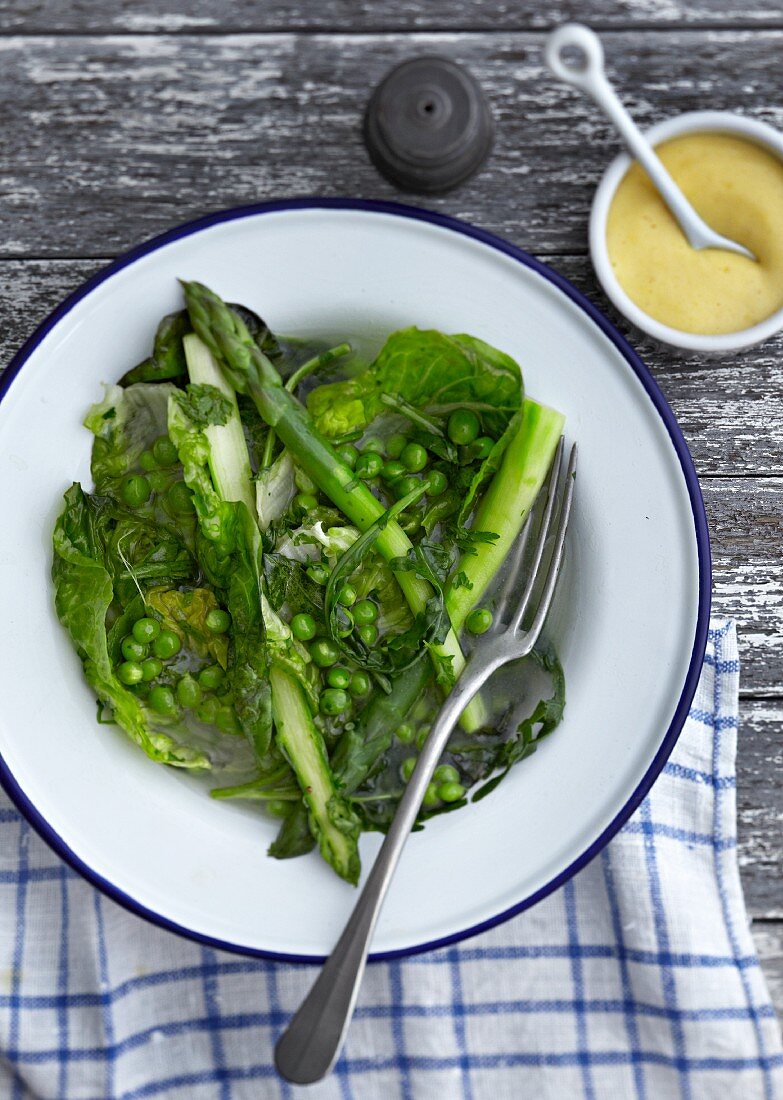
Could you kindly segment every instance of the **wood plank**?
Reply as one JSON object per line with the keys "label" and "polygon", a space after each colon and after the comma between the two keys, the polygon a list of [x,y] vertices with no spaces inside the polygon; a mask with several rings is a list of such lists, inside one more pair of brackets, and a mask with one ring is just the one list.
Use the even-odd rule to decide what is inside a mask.
{"label": "wood plank", "polygon": [[[779,413],[783,380],[774,353],[783,346],[781,341],[737,360],[744,366],[706,366],[693,362],[675,366],[666,353],[652,352],[650,360],[681,421],[701,476],[713,542],[714,572],[714,614],[738,617],[743,667],[743,691],[758,694],[783,693],[783,663],[779,657],[783,632],[783,479],[735,475],[783,468],[783,417]],[[2,364],[52,306],[96,268],[93,262],[7,261],[0,264],[0,360]],[[585,260],[562,265],[587,277]],[[765,457],[767,446],[776,447],[774,458]]]}
{"label": "wood plank", "polygon": [[[497,145],[485,171],[452,195],[428,204],[481,223],[537,253],[584,252],[589,206],[597,180],[618,144],[593,106],[544,74],[541,58],[542,33],[493,34],[198,36],[0,37],[0,140],[5,162],[0,174],[0,251],[6,255],[90,256],[114,253],[178,221],[218,208],[275,196],[317,193],[401,198],[371,167],[361,141],[360,120],[371,87],[395,61],[424,52],[438,52],[467,63],[488,90],[497,123]],[[614,33],[607,44],[612,67],[637,118],[644,124],[686,109],[731,107],[755,117],[783,124],[777,77],[783,32],[708,31]]]}
{"label": "wood plank", "polygon": [[[617,322],[648,363],[674,410],[683,429],[701,476],[730,476],[783,475],[783,334],[758,348],[736,354],[725,360],[708,360],[696,355],[677,355],[631,332],[628,325],[617,315],[599,290],[588,259],[583,256],[559,256],[551,258],[550,264],[567,277]],[[23,261],[0,261],[0,363],[4,365],[32,330],[61,299],[101,266],[97,261],[50,260],[46,261],[27,260]]]}
{"label": "wood plank", "polygon": [[773,1004],[776,1010],[781,1027],[783,1027],[783,922],[754,922],[751,927],[757,951]]}
{"label": "wood plank", "polygon": [[743,699],[740,705],[737,758],[737,805],[738,859],[748,912],[756,918],[783,920],[783,789],[780,784],[781,767],[783,763],[783,742],[780,737],[783,726],[783,700],[767,701]]}
{"label": "wood plank", "polygon": [[588,6],[576,0],[564,0],[545,7],[530,0],[426,0],[398,0],[392,6],[384,0],[333,0],[327,5],[317,5],[304,0],[278,0],[273,4],[260,4],[253,0],[235,0],[229,5],[216,5],[210,0],[169,0],[164,4],[149,0],[135,0],[132,6],[121,0],[103,0],[98,13],[79,0],[17,0],[12,10],[2,13],[6,30],[30,32],[35,31],[165,33],[203,31],[342,30],[355,31],[444,29],[525,30],[550,26],[569,19],[585,20],[598,27],[705,25],[714,26],[755,26],[781,23],[781,8],[771,0],[758,0],[748,7],[731,0],[703,0],[695,4],[678,0],[627,0],[621,4],[610,0],[591,0]]}

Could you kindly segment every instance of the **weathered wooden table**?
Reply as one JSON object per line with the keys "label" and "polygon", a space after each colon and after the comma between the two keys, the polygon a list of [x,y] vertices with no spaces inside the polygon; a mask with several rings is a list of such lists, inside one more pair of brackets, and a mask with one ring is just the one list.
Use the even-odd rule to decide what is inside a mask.
{"label": "weathered wooden table", "polygon": [[[372,169],[361,142],[360,119],[369,91],[393,62],[434,51],[466,63],[488,90],[497,124],[496,148],[484,172],[459,190],[427,204],[493,230],[554,265],[606,309],[586,256],[586,223],[594,186],[617,145],[606,124],[588,104],[547,77],[540,50],[547,25],[572,16],[603,31],[609,64],[635,115],[643,125],[689,109],[731,108],[783,128],[779,75],[783,36],[781,0],[699,0],[691,7],[678,0],[558,1],[548,9],[533,0],[222,0],[0,0],[0,363],[7,358],[53,305],[110,256],[173,224],[218,208],[279,196],[323,194],[400,198]],[[783,751],[783,338],[722,361],[672,356],[632,337],[646,358],[681,422],[701,477],[714,542],[714,612],[738,619],[743,663],[738,790],[741,867],[756,940],[779,1009],[783,1009]]]}

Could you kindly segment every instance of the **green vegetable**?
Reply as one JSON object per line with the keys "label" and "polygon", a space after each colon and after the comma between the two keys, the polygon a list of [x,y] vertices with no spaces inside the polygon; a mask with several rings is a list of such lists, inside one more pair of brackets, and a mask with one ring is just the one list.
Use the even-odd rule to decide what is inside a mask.
{"label": "green vegetable", "polygon": [[[119,724],[154,761],[215,771],[214,798],[260,800],[281,823],[269,854],[286,859],[318,846],[324,858],[350,883],[358,879],[360,829],[387,829],[440,704],[465,663],[456,634],[487,629],[492,620],[484,598],[544,479],[563,421],[558,414],[525,400],[519,367],[505,355],[474,338],[410,329],[392,335],[371,364],[341,364],[352,348],[278,339],[252,310],[227,306],[199,284],[184,284],[188,309],[161,322],[151,356],[90,410],[85,422],[93,434],[94,494],[71,488],[54,534],[55,603],[99,701],[101,720]],[[565,699],[563,674],[554,652],[541,648],[527,660],[539,663],[554,687],[515,732],[495,731],[481,700],[473,700],[426,790],[423,818],[461,807],[469,793],[481,799],[560,722]]]}
{"label": "green vegetable", "polygon": [[206,628],[214,634],[223,634],[227,632],[231,625],[231,616],[225,611],[221,609],[212,609],[207,614],[205,621]]}
{"label": "green vegetable", "polygon": [[481,426],[479,418],[471,409],[456,409],[449,417],[447,428],[448,435],[452,442],[462,445],[472,443],[478,435]]}
{"label": "green vegetable", "polygon": [[313,662],[320,668],[325,668],[335,664],[339,657],[339,649],[333,641],[327,638],[323,637],[314,640],[310,647],[310,655]]}
{"label": "green vegetable", "polygon": [[154,462],[163,467],[169,467],[174,465],[178,462],[178,457],[176,448],[167,435],[161,437],[153,443],[152,454]]}
{"label": "green vegetable", "polygon": [[471,531],[496,533],[498,538],[470,548],[473,552],[464,553],[458,567],[463,580],[459,587],[452,582],[447,592],[446,603],[451,620],[458,630],[471,609],[478,604],[506,557],[521,529],[542,487],[554,457],[564,424],[564,417],[554,410],[526,398],[517,428],[504,453],[498,470],[481,500],[471,527]]}
{"label": "green vegetable", "polygon": [[202,690],[198,683],[193,677],[188,675],[184,677],[178,682],[176,690],[177,698],[178,702],[185,708],[194,708],[198,706],[202,698]]}
{"label": "green vegetable", "polygon": [[182,339],[190,330],[190,321],[184,309],[163,318],[159,325],[155,336],[152,356],[125,374],[119,384],[125,387],[137,383],[160,382],[167,379],[177,378],[185,375],[186,367],[182,344]]}
{"label": "green vegetable", "polygon": [[159,635],[161,631],[160,623],[154,618],[144,617],[137,620],[133,625],[132,632],[134,639],[138,642],[146,645],[155,640]]}
{"label": "green vegetable", "polygon": [[323,739],[315,726],[303,691],[299,683],[273,666],[270,672],[277,742],[299,778],[309,815],[310,831],[316,837],[321,853],[342,877],[354,885],[358,881],[360,866],[358,851],[359,820],[338,791],[333,779]]}
{"label": "green vegetable", "polygon": [[319,705],[321,712],[327,715],[336,715],[346,710],[350,703],[350,698],[346,691],[335,687],[328,687],[321,693]]}
{"label": "green vegetable", "polygon": [[138,507],[146,503],[149,499],[152,491],[148,479],[141,475],[129,475],[121,481],[120,492],[123,500],[129,507],[133,508]]}
{"label": "green vegetable", "polygon": [[316,633],[317,628],[314,618],[310,615],[306,613],[298,613],[291,619],[291,629],[294,636],[297,640],[305,642],[314,638]]}
{"label": "green vegetable", "polygon": [[480,635],[486,633],[491,627],[493,620],[493,615],[487,608],[476,608],[468,614],[465,625],[467,630],[474,635]]}
{"label": "green vegetable", "polygon": [[419,444],[413,442],[406,445],[400,456],[400,462],[405,469],[412,473],[417,473],[422,471],[426,467],[428,460],[426,449]]}
{"label": "green vegetable", "polygon": [[141,661],[147,656],[147,646],[138,641],[132,636],[128,636],[123,641],[121,647],[122,654],[126,661]]}
{"label": "green vegetable", "polygon": [[344,689],[350,688],[351,674],[347,668],[339,666],[329,668],[326,678],[328,684],[331,688]]}
{"label": "green vegetable", "polygon": [[126,661],[118,667],[118,676],[122,683],[129,685],[137,684],[143,679],[143,673],[141,665],[132,661]]}
{"label": "green vegetable", "polygon": [[54,558],[52,572],[55,590],[55,606],[59,619],[70,635],[84,666],[85,677],[101,701],[111,709],[114,719],[124,730],[152,759],[182,767],[209,767],[209,760],[203,753],[180,743],[161,728],[139,699],[122,684],[113,671],[106,629],[106,615],[113,599],[112,577],[104,563],[111,555],[102,521],[106,506],[101,499],[87,497],[78,485],[73,485],[65,495],[65,506],[56,523],[53,539]]}
{"label": "green vegetable", "polygon": [[[226,378],[237,391],[251,396],[259,412],[299,464],[341,511],[363,531],[384,515],[384,507],[341,461],[332,447],[317,434],[299,403],[285,389],[273,365],[256,346],[241,319],[207,288],[197,283],[182,283],[193,328],[215,357],[221,357]],[[514,371],[518,387],[519,371],[513,361],[488,348],[490,355],[480,356],[475,349],[481,342],[464,337],[461,358],[468,365],[472,384],[480,393],[514,388]],[[450,632],[432,650],[438,677],[449,687],[464,667],[464,658],[454,633]],[[376,548],[388,561],[404,557],[413,546],[396,521],[388,521],[376,539]],[[431,585],[412,571],[398,574],[397,580],[413,612],[423,614],[432,595]],[[462,720],[466,728],[473,728],[483,720],[483,710],[476,700],[466,708]],[[436,391],[440,398],[460,392],[466,377],[449,382],[441,375]],[[476,379],[479,373],[489,370],[492,375],[492,386]],[[424,372],[433,383],[435,372]],[[504,376],[497,363],[504,359]],[[319,387],[315,393],[331,387]],[[377,378],[372,389],[377,391]]]}

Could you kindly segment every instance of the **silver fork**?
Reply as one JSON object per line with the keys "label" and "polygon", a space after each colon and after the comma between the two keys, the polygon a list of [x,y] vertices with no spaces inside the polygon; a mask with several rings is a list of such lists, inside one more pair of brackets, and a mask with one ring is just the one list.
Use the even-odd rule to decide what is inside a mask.
{"label": "silver fork", "polygon": [[[280,1075],[296,1084],[311,1084],[321,1079],[330,1071],[340,1052],[352,1016],[376,923],[403,849],[421,807],[423,797],[451,733],[467,703],[502,665],[529,655],[539,637],[553,598],[561,564],[574,490],[577,448],[573,445],[566,473],[552,550],[547,569],[542,567],[546,543],[553,525],[564,442],[561,438],[548,480],[546,501],[530,570],[520,601],[504,626],[503,603],[508,606],[522,562],[524,532],[513,549],[507,577],[499,598],[494,631],[479,639],[457,683],[444,702],[429,733],[388,832],[347,925],[312,988],[275,1047],[275,1062]],[[536,612],[528,629],[521,627],[535,589],[543,578]]]}

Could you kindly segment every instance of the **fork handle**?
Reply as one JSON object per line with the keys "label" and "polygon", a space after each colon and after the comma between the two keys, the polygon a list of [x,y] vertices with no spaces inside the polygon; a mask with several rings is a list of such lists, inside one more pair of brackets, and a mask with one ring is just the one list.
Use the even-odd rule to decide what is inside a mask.
{"label": "fork handle", "polygon": [[429,782],[456,723],[465,706],[503,661],[490,651],[480,652],[470,658],[456,685],[442,705],[426,741],[377,857],[346,927],[309,993],[276,1045],[275,1065],[283,1077],[295,1084],[310,1084],[322,1079],[329,1071],[339,1055],[355,1004],[372,938],[382,906],[402,852],[418,813]]}

